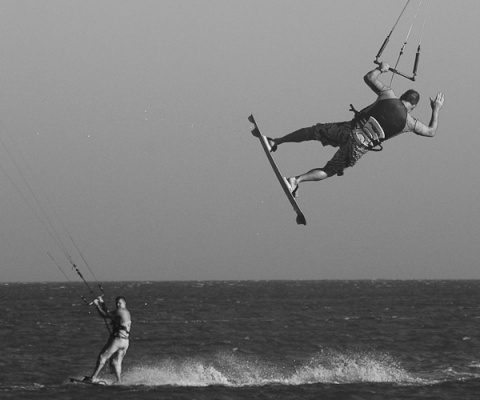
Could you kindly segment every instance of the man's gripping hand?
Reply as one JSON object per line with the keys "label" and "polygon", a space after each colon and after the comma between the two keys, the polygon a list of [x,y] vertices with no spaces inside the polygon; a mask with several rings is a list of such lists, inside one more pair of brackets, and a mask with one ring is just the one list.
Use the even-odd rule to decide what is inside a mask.
{"label": "man's gripping hand", "polygon": [[390,66],[387,62],[381,61],[378,68],[382,73],[388,72],[390,70]]}
{"label": "man's gripping hand", "polygon": [[103,294],[99,296],[90,304],[95,304],[97,306],[102,307],[104,304],[103,296],[104,296]]}

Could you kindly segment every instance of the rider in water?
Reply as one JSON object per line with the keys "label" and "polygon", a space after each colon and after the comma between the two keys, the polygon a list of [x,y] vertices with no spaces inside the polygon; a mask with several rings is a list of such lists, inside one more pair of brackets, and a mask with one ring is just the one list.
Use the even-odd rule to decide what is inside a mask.
{"label": "rider in water", "polygon": [[100,315],[105,319],[110,319],[112,326],[111,334],[107,343],[99,354],[94,372],[90,379],[94,382],[98,381],[97,377],[109,358],[117,379],[116,383],[121,383],[121,378],[122,362],[129,346],[129,340],[131,324],[131,319],[130,314],[126,307],[126,299],[122,296],[116,297],[116,309],[110,312],[103,301],[103,297],[95,298],[94,303]]}

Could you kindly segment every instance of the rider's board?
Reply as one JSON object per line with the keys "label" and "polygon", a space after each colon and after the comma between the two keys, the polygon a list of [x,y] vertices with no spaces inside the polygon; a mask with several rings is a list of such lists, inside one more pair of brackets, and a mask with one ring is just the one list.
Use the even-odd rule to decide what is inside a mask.
{"label": "rider's board", "polygon": [[106,386],[110,385],[108,383],[104,381],[100,381],[92,382],[92,380],[87,377],[86,377],[82,379],[73,378],[69,378],[68,382],[74,384],[78,384],[96,386]]}
{"label": "rider's board", "polygon": [[254,126],[251,132],[255,137],[259,138],[263,149],[272,167],[279,182],[292,206],[297,215],[296,220],[297,224],[301,224],[306,225],[306,220],[295,199],[292,194],[288,185],[287,186],[286,178],[282,176],[271,154],[269,145],[266,136],[261,134],[255,121],[253,115],[249,115],[248,119]]}

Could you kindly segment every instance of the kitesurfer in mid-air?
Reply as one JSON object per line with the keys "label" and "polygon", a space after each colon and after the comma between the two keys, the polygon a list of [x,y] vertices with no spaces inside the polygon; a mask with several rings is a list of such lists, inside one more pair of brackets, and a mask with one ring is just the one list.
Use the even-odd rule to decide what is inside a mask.
{"label": "kitesurfer in mid-air", "polygon": [[122,362],[129,346],[129,340],[131,324],[131,319],[130,314],[126,307],[126,299],[122,296],[116,297],[116,309],[109,312],[101,296],[93,301],[100,315],[105,319],[110,319],[112,326],[111,334],[107,343],[99,354],[94,372],[90,379],[94,383],[98,381],[97,377],[107,361],[110,359],[110,363],[115,373],[117,379],[116,383],[121,383]]}
{"label": "kitesurfer in mid-air", "polygon": [[444,102],[444,96],[440,91],[434,99],[430,98],[432,113],[428,126],[410,115],[411,111],[416,107],[420,97],[417,91],[411,89],[406,92],[398,99],[393,90],[378,80],[379,75],[389,71],[390,67],[388,63],[382,61],[377,68],[367,73],[364,77],[364,81],[378,96],[375,102],[359,112],[355,110],[356,116],[352,121],[333,123],[319,123],[311,127],[302,128],[283,137],[274,139],[268,138],[270,151],[275,151],[280,144],[292,142],[298,143],[303,141],[316,140],[320,141],[324,147],[328,145],[339,148],[331,160],[322,168],[313,169],[304,174],[288,178],[287,181],[291,192],[296,198],[299,184],[303,182],[323,180],[334,175],[340,176],[344,174],[344,169],[352,166],[366,153],[371,150],[378,150],[382,142],[404,132],[413,132],[418,135],[431,137],[435,135],[438,125],[439,112]]}

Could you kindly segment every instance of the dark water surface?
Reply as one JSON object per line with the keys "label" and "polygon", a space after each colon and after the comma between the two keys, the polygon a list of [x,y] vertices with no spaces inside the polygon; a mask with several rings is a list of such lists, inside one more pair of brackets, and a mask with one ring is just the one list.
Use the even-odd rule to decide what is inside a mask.
{"label": "dark water surface", "polygon": [[[107,305],[113,306],[115,295],[125,295],[133,320],[131,345],[124,362],[124,384],[120,386],[94,387],[67,383],[69,377],[80,377],[91,374],[98,353],[109,337],[102,319],[82,302],[80,295],[89,293],[84,285],[75,283],[17,284],[0,284],[0,303],[3,314],[0,330],[0,399],[207,399],[480,399],[480,356],[479,351],[480,281],[245,281],[238,282],[128,282],[104,284]],[[113,380],[106,367],[102,377],[108,381]]]}

